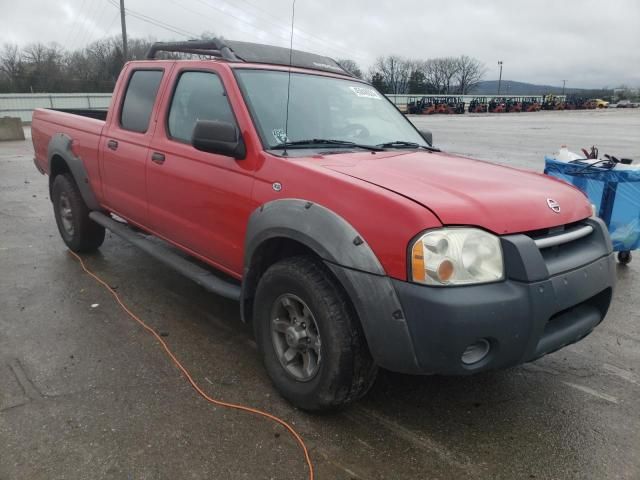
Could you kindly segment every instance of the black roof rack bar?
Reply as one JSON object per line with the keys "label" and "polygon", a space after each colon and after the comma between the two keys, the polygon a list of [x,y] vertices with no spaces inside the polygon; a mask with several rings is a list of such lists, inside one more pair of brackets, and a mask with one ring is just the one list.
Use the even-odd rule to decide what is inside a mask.
{"label": "black roof rack bar", "polygon": [[173,52],[195,54],[208,55],[225,59],[229,61],[242,61],[222,40],[216,39],[208,40],[192,40],[180,42],[157,42],[152,45],[148,51],[146,57],[148,59],[155,59],[158,52]]}

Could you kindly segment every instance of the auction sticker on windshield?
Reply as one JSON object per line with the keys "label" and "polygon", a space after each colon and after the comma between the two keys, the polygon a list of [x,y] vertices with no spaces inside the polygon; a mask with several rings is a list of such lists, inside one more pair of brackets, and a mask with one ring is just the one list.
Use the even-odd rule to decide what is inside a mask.
{"label": "auction sticker on windshield", "polygon": [[356,87],[353,86],[349,87],[358,97],[378,99],[382,99],[381,98],[377,91],[371,88],[361,87]]}
{"label": "auction sticker on windshield", "polygon": [[286,133],[284,129],[273,129],[272,132],[273,137],[278,141],[278,142],[283,143],[287,142],[288,140]]}

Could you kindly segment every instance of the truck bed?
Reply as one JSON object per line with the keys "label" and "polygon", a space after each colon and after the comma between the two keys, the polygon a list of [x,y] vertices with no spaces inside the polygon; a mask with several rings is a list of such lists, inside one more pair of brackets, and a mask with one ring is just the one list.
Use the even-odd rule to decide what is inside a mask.
{"label": "truck bed", "polygon": [[[35,162],[39,170],[49,174],[49,157],[48,150],[51,138],[55,135],[61,134],[71,138],[74,154],[81,158],[92,184],[99,178],[98,167],[98,159],[100,140],[108,112],[104,110],[62,109],[51,109],[39,108],[34,111],[31,129],[35,155]],[[96,191],[100,191],[100,185],[91,185]]]}

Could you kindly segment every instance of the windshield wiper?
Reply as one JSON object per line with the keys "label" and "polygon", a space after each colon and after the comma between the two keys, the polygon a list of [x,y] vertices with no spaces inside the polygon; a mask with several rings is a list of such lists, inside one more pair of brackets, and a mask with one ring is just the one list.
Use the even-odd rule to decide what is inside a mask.
{"label": "windshield wiper", "polygon": [[309,139],[305,140],[301,140],[289,142],[278,144],[270,149],[279,149],[292,148],[312,148],[318,146],[333,146],[359,148],[374,151],[383,151],[383,149],[379,146],[360,144],[354,142],[331,139]]}
{"label": "windshield wiper", "polygon": [[425,145],[421,145],[415,142],[404,141],[402,140],[395,141],[387,142],[380,144],[375,145],[381,148],[420,148],[425,149],[431,151],[441,151],[434,147],[427,146]]}

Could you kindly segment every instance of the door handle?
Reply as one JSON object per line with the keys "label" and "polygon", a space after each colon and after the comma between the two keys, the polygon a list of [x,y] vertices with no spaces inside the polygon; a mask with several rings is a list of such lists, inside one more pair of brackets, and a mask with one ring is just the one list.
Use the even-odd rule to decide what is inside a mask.
{"label": "door handle", "polygon": [[118,142],[114,140],[108,140],[107,145],[108,148],[112,150],[116,150],[118,147]]}
{"label": "door handle", "polygon": [[153,152],[151,158],[152,161],[157,164],[163,164],[165,160],[165,155],[161,153],[157,152]]}

